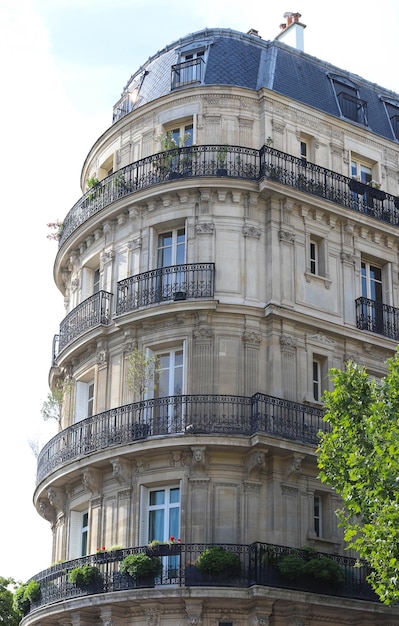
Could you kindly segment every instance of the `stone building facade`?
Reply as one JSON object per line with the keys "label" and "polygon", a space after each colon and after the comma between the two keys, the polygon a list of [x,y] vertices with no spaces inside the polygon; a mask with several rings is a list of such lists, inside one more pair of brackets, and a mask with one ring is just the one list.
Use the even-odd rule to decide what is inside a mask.
{"label": "stone building facade", "polygon": [[[353,359],[367,367],[371,375],[381,379],[399,338],[398,224],[399,96],[276,40],[264,42],[254,30],[247,34],[224,29],[206,29],[175,42],[148,60],[129,80],[114,110],[113,123],[92,146],[81,171],[82,196],[63,220],[54,268],[55,281],[65,300],[66,315],[55,338],[50,387],[64,390],[59,432],[40,452],[34,501],[39,513],[50,522],[53,535],[52,567],[36,575],[42,594],[24,618],[23,625],[52,626],[57,623],[118,625],[287,626],[399,624],[399,610],[380,605],[366,583],[367,568],[354,568],[355,556],[347,552],[334,514],[340,503],[336,493],[319,482],[316,460],[317,432],[324,427],[321,398],[328,385],[328,370]],[[338,563],[345,580],[323,584],[306,576],[293,581],[282,576],[277,563],[288,553],[302,554],[306,546]],[[120,564],[129,553],[148,552],[148,543],[161,540],[162,572],[150,587],[121,579]],[[215,579],[189,578],[201,551],[217,544],[240,556],[240,572]],[[138,398],[128,383],[132,352],[156,364],[156,373]],[[69,571],[86,563],[97,567],[100,575],[94,587],[79,588],[68,581]],[[289,15],[286,29],[301,28],[297,14]]]}

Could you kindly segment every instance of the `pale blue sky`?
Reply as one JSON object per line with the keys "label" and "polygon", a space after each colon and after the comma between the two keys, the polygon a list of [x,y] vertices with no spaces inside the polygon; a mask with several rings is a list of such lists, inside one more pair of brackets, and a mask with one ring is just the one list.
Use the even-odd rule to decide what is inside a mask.
{"label": "pale blue sky", "polygon": [[196,2],[180,0],[2,0],[0,4],[0,50],[2,85],[0,112],[3,232],[12,233],[3,244],[3,265],[1,325],[3,334],[2,435],[0,442],[0,485],[2,502],[0,575],[25,579],[50,565],[51,534],[49,525],[36,514],[31,503],[35,477],[35,460],[26,441],[37,433],[45,440],[53,431],[43,426],[40,409],[48,391],[47,385],[52,339],[64,315],[63,300],[53,284],[52,268],[57,244],[47,240],[47,222],[62,219],[80,195],[79,178],[84,158],[97,137],[112,123],[112,109],[129,77],[151,56],[168,44],[191,32],[208,27],[224,27],[245,32],[254,27],[264,39],[273,39],[278,33],[285,11],[299,11],[305,24],[305,51],[399,92],[399,76],[396,70],[399,3],[395,0],[364,0],[361,4],[340,0],[325,4],[317,0],[249,0],[203,0]]}

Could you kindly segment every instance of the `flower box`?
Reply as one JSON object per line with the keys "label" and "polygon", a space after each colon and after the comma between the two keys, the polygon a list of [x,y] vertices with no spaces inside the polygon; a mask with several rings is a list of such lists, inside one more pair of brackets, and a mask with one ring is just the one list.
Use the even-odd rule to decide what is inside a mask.
{"label": "flower box", "polygon": [[367,186],[366,184],[356,180],[357,179],[351,179],[349,183],[349,187],[352,192],[362,195],[366,192]]}

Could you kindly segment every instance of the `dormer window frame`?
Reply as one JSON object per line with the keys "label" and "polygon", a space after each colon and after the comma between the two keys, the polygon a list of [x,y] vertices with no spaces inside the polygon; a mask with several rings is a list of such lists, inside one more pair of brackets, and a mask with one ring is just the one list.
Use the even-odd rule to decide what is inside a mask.
{"label": "dormer window frame", "polygon": [[178,61],[171,67],[171,91],[183,87],[202,84],[204,79],[206,65],[209,48],[209,43],[205,42],[198,42],[195,44],[188,45],[177,50],[178,56]]}
{"label": "dormer window frame", "polygon": [[399,141],[399,101],[388,99],[380,96],[381,99],[384,105],[389,122],[394,140]]}
{"label": "dormer window frame", "polygon": [[329,74],[329,77],[333,87],[337,105],[341,115],[345,119],[360,124],[363,126],[368,126],[367,105],[367,101],[363,100],[359,97],[358,87],[355,83],[343,76]]}

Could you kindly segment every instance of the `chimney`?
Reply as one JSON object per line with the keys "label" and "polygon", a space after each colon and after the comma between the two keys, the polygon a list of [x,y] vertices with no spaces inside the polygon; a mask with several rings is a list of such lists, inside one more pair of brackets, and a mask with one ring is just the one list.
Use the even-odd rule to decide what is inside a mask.
{"label": "chimney", "polygon": [[280,32],[275,39],[303,51],[304,49],[304,30],[307,26],[300,22],[301,14],[297,12],[287,12],[283,14],[286,19],[286,23],[280,24]]}

